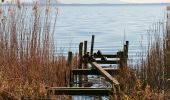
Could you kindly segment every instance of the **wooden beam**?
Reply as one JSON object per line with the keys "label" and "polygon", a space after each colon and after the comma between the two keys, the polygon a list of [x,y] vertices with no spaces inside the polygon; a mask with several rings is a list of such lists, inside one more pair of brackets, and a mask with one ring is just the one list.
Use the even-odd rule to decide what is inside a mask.
{"label": "wooden beam", "polygon": [[110,60],[104,61],[100,60],[96,60],[96,63],[101,64],[119,64],[119,60]]}
{"label": "wooden beam", "polygon": [[91,65],[96,68],[97,71],[102,75],[109,81],[113,84],[118,85],[119,85],[119,82],[114,78],[106,71],[98,64],[96,62],[92,62]]}
{"label": "wooden beam", "polygon": [[79,87],[75,88],[71,87],[72,88],[66,87],[52,87],[48,89],[48,92],[53,92],[55,96],[56,95],[93,95],[98,96],[96,95],[101,96],[108,96],[112,94],[112,89],[110,88],[83,88]]}
{"label": "wooden beam", "polygon": [[118,58],[118,55],[111,55],[107,54],[104,54],[100,55],[96,55],[95,58],[100,58],[104,57],[111,58]]}
{"label": "wooden beam", "polygon": [[[95,69],[73,69],[72,71],[73,75],[102,75]],[[113,75],[118,75],[119,74],[119,70],[117,69],[103,69],[106,71],[110,74]]]}

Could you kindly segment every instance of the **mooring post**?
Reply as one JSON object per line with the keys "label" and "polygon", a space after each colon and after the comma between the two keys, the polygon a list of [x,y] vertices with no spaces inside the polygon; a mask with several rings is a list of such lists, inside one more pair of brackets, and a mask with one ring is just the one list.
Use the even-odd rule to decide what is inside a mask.
{"label": "mooring post", "polygon": [[128,66],[127,63],[128,57],[128,53],[129,41],[126,41],[126,44],[124,46],[124,66],[127,67]]}
{"label": "mooring post", "polygon": [[122,70],[124,66],[124,52],[120,51],[118,52],[117,53],[117,54],[119,58],[119,69]]}
{"label": "mooring post", "polygon": [[[81,69],[82,69],[82,65],[83,57],[82,59],[83,53],[83,43],[82,41],[79,45],[79,64],[78,68]],[[82,87],[82,83],[81,85],[82,81],[82,77],[83,76],[79,75],[79,87]]]}
{"label": "mooring post", "polygon": [[[121,78],[124,79],[128,76],[126,76],[127,74],[127,72],[125,62],[125,57],[124,59],[125,55],[124,57],[125,53],[124,55],[125,52],[121,51],[119,53],[118,51],[119,60],[120,58],[119,69]],[[120,83],[120,87],[122,91],[123,89],[123,92],[125,88],[125,84],[122,80]]]}
{"label": "mooring post", "polygon": [[91,49],[90,54],[93,55],[94,43],[95,35],[92,35],[91,44]]}
{"label": "mooring post", "polygon": [[84,54],[88,53],[87,52],[87,41],[84,41]]}
{"label": "mooring post", "polygon": [[[87,41],[84,41],[84,55],[88,54],[87,53]],[[88,68],[87,63],[88,62],[84,62],[84,69],[87,69]],[[87,75],[84,75],[84,81],[88,81],[88,79]]]}
{"label": "mooring post", "polygon": [[71,51],[69,52],[68,53],[68,66],[70,70],[70,74],[69,85],[71,88],[73,86],[74,78],[72,72],[72,59],[73,55]]}

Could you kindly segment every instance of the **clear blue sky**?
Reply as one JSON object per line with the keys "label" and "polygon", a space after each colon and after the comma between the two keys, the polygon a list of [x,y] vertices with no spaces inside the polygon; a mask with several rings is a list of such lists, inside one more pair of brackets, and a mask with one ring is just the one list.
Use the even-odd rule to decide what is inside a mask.
{"label": "clear blue sky", "polygon": [[[164,2],[169,3],[170,3],[170,0],[58,0],[59,2],[66,3],[83,3],[87,4],[88,2],[88,4],[95,3],[119,3],[123,2],[132,3],[166,3]],[[20,0],[22,1],[27,2],[31,2],[34,0]],[[12,0],[8,0],[6,1],[10,1]],[[44,1],[46,0],[42,0]],[[53,0],[55,1],[57,0]]]}

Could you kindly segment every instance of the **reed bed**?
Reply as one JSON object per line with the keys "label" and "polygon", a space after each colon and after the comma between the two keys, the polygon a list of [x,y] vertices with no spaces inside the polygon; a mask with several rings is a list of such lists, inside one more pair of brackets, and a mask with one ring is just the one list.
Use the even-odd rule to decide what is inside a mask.
{"label": "reed bed", "polygon": [[[129,69],[133,72],[128,74],[134,78],[128,78],[129,82],[130,83],[126,83],[128,88],[128,91],[130,92],[126,92],[124,93],[129,95],[127,97],[133,100],[169,100],[170,98],[169,90],[170,88],[169,81],[170,75],[169,76],[170,67],[169,69],[170,62],[169,64],[170,58],[170,34],[170,16],[169,7],[167,7],[167,17],[165,21],[163,20],[156,23],[148,32],[148,46],[147,50],[141,49],[144,50],[140,52],[140,53],[136,55],[140,58],[135,67]],[[132,88],[128,86],[131,84],[133,84]],[[141,48],[143,48],[142,45],[141,43]],[[147,53],[143,53],[146,52],[147,51]]]}
{"label": "reed bed", "polygon": [[[53,39],[57,19],[58,9],[54,7],[50,7],[50,1],[48,1],[46,5],[41,6],[39,2],[34,2],[31,9],[27,5],[21,4],[18,0],[17,5],[12,4],[4,6],[0,6],[0,95],[4,91],[11,93],[17,98],[22,98],[28,97],[31,99],[38,99],[43,98],[47,95],[46,86],[69,86],[69,77],[70,69],[67,65],[67,61],[65,57],[61,55],[62,56],[57,56],[55,51],[54,38]],[[62,100],[68,99],[68,97],[62,97],[58,97]],[[53,17],[53,20],[50,18]]]}

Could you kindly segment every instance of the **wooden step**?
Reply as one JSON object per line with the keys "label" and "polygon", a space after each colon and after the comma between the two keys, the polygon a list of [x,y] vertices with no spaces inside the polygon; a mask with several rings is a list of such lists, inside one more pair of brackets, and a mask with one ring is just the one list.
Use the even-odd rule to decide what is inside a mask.
{"label": "wooden step", "polygon": [[96,63],[101,64],[119,64],[120,61],[118,60],[110,60],[104,61],[100,60],[96,60]]}
{"label": "wooden step", "polygon": [[111,58],[119,58],[118,55],[112,55],[108,54],[105,54],[101,55],[96,55],[95,58],[100,58],[104,57]]}
{"label": "wooden step", "polygon": [[52,88],[48,88],[48,92],[53,93],[55,94],[53,95],[95,95],[98,96],[96,95],[101,96],[108,96],[112,94],[112,89],[110,88],[89,88],[75,87],[50,87]]}
{"label": "wooden step", "polygon": [[[74,75],[102,75],[95,69],[72,69],[73,76]],[[119,74],[119,70],[118,69],[114,69],[102,68],[110,74],[113,75],[118,75]]]}

